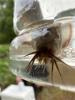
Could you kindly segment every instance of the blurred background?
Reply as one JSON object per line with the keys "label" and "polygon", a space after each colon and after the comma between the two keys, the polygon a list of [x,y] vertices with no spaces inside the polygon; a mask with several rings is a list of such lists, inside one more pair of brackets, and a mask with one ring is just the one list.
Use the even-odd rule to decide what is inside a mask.
{"label": "blurred background", "polygon": [[[13,28],[13,0],[0,0],[0,87],[3,89],[9,85],[15,83],[16,83],[15,78],[15,77],[11,72],[9,69],[10,65],[9,64],[9,47],[11,42],[16,35],[15,34]],[[53,87],[49,87],[51,88],[44,88],[42,92],[39,94],[38,99],[39,100],[61,100],[59,99],[64,100],[75,100],[75,93],[65,92],[58,89],[53,89]],[[67,16],[69,12],[72,16],[72,14],[75,14],[75,9],[71,14],[71,11],[66,12],[68,13],[65,12],[66,17]],[[62,16],[60,15],[65,16],[63,15],[65,14],[61,13],[57,16],[55,17],[57,18]]]}
{"label": "blurred background", "polygon": [[10,43],[15,36],[13,29],[13,0],[0,0],[0,87],[3,89],[4,88],[10,84],[15,82],[15,76],[13,75],[12,74],[9,69],[9,57],[8,59],[9,51],[9,47]]}

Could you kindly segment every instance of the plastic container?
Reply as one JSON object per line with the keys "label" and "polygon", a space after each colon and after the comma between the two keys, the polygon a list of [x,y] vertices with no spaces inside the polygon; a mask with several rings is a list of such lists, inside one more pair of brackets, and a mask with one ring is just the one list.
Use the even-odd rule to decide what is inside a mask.
{"label": "plastic container", "polygon": [[[70,51],[69,55],[67,55],[71,47],[74,51],[74,46],[72,45],[74,42],[74,22],[75,24],[73,17],[63,17],[58,19],[53,22],[51,21],[50,23],[49,21],[47,22],[51,24],[49,24],[43,25],[38,28],[37,29],[37,24],[35,24],[36,29],[32,29],[26,32],[23,29],[23,33],[15,38],[12,42],[10,48],[10,68],[12,72],[16,75],[18,75],[24,79],[28,81],[32,82],[36,84],[43,85],[56,85],[57,83],[57,86],[62,84],[63,85],[74,85],[75,83],[74,79],[70,78],[69,79],[69,74],[71,78],[73,74],[74,75],[75,68],[74,65],[75,65],[74,62],[71,61],[73,58],[74,61],[74,53],[73,55]],[[37,46],[42,46],[42,43],[46,43],[45,44],[44,46],[48,47],[48,46],[52,48],[54,49],[55,55],[56,56],[61,59],[61,60],[65,62],[65,64],[60,62],[58,62],[58,65],[61,72],[62,77],[63,77],[64,82],[62,82],[59,74],[55,67],[54,68],[53,77],[54,77],[53,82],[52,84],[51,75],[51,70],[52,66],[50,60],[43,66],[43,63],[39,63],[39,60],[37,59],[34,61],[32,69],[34,70],[31,72],[31,73],[25,69],[27,68],[29,63],[35,54],[31,52],[34,52],[37,50]],[[53,37],[55,33],[50,33],[50,36],[46,37],[49,31],[48,29],[51,27],[55,26],[56,28],[56,24],[58,26],[59,30],[57,33],[58,37]],[[38,70],[39,66],[42,66],[42,68],[45,66],[47,70],[46,70],[44,74],[42,72],[44,71],[39,72]],[[63,59],[68,59],[69,61],[67,62]],[[37,71],[34,71],[35,67],[36,67]],[[70,66],[68,66],[70,62],[70,60],[71,62]],[[44,36],[46,40],[42,40],[44,39]],[[49,40],[53,39],[54,40],[50,41]],[[49,45],[48,45],[48,41],[49,43]],[[28,55],[29,53],[31,55]],[[44,70],[43,69],[39,69],[42,70]],[[70,57],[68,56],[71,55]]]}
{"label": "plastic container", "polygon": [[[69,86],[75,85],[75,80],[72,78],[75,74],[75,55],[75,48],[74,44],[75,30],[75,18],[73,13],[72,15],[72,11],[74,11],[75,5],[74,0],[52,0],[19,0],[14,0],[14,19],[13,17],[14,30],[18,36],[11,42],[10,49],[10,68],[12,72],[16,75],[18,75],[24,79],[33,83],[46,86],[53,86],[60,87],[64,85],[66,88],[66,85]],[[53,55],[57,57],[65,63],[60,62],[62,61],[57,61],[59,68],[61,72],[61,75],[60,74],[56,67],[55,65],[53,70],[52,67],[53,66],[51,62],[52,59],[44,60],[45,61],[46,60],[46,63],[42,63],[42,60],[41,62],[37,59],[35,59],[32,63],[32,60],[31,60],[33,57],[36,58],[35,54],[38,49],[42,47],[47,47],[44,51],[47,49],[48,49],[52,50],[53,54],[52,56],[50,55],[49,57],[52,57]],[[64,16],[60,16],[61,12],[64,11],[64,15],[66,10],[68,14],[68,10],[71,10],[71,14],[66,15]],[[60,76],[62,75],[64,81],[63,83]],[[32,67],[29,68],[29,61]],[[45,52],[43,54],[47,53],[47,58],[49,53]],[[30,68],[32,69],[31,74],[30,72]],[[53,75],[53,82],[52,79],[52,73]],[[45,73],[42,72],[44,71]],[[40,70],[39,68],[40,66]],[[28,68],[28,72],[27,70]]]}

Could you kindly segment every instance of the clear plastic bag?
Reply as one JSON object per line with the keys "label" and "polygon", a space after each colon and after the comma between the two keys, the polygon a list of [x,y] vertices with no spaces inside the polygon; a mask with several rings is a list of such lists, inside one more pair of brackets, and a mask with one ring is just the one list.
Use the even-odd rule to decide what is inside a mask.
{"label": "clear plastic bag", "polygon": [[67,1],[63,0],[59,1],[61,0],[51,0],[53,1],[47,0],[42,1],[44,0],[19,0],[21,1],[17,0],[14,0],[14,20],[13,18],[14,26],[14,30],[17,31],[15,32],[19,34],[21,30],[26,29],[25,27],[31,24],[35,24],[33,23],[41,20],[50,20],[55,18],[53,17],[56,17],[58,13],[59,13],[66,10],[74,9],[75,7],[74,0],[65,0]]}

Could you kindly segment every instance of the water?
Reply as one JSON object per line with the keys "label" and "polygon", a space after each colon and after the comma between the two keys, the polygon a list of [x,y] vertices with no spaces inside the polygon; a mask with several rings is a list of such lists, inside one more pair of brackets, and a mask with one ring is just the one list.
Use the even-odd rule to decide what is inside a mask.
{"label": "water", "polygon": [[[10,69],[14,74],[20,76],[25,79],[32,80],[32,77],[34,82],[34,80],[37,81],[38,79],[38,78],[34,76],[31,76],[28,72],[27,73],[25,68],[28,66],[30,59],[30,57],[27,58],[29,59],[24,58],[25,55],[17,55],[19,56],[10,57],[10,67],[11,65]],[[42,80],[43,82],[45,80],[45,78],[42,78],[41,77],[41,75],[39,80],[41,81],[41,78]],[[34,61],[36,62],[33,64],[37,65],[38,63],[38,61]]]}
{"label": "water", "polygon": [[[19,76],[28,81],[39,85],[48,86],[52,86],[59,87],[61,89],[69,91],[75,91],[75,80],[73,76],[75,76],[75,67],[74,69],[75,61],[74,59],[75,57],[74,54],[75,56],[74,50],[75,52],[74,43],[74,33],[75,35],[74,29],[74,25],[72,20],[71,18],[69,22],[67,19],[66,17],[65,21],[62,20],[57,22],[59,27],[60,31],[57,31],[59,36],[59,38],[53,37],[55,33],[53,34],[49,33],[51,31],[49,30],[47,30],[51,27],[52,23],[54,25],[58,25],[54,23],[53,22],[52,20],[48,21],[49,20],[38,21],[34,23],[33,23],[21,31],[20,35],[18,36],[12,41],[10,49],[10,68],[11,70],[14,74]],[[25,55],[26,55],[34,51],[36,51],[36,48],[39,43],[39,46],[42,42],[40,38],[41,37],[47,36],[47,33],[51,34],[50,35],[50,36],[44,38],[47,39],[43,42],[47,43],[47,40],[53,40],[48,42],[50,42],[50,43],[44,45],[50,45],[55,51],[56,52],[60,55],[60,58],[67,64],[64,64],[60,62],[58,62],[58,64],[63,80],[64,81],[62,81],[60,76],[55,66],[54,65],[53,76],[53,82],[51,79],[51,63],[47,63],[46,66],[47,66],[48,74],[46,77],[42,77],[40,74],[40,77],[33,75],[35,76],[30,75],[30,73],[25,70],[27,69],[25,69],[29,63],[33,55],[25,57]],[[63,49],[63,43],[66,43],[63,41],[66,41],[70,36],[71,33],[72,35],[71,40],[68,45],[66,48],[66,45]],[[36,61],[35,60],[34,65],[41,65]],[[55,44],[54,45],[52,41],[54,41]],[[64,52],[61,54],[60,54],[61,52],[60,51]],[[60,22],[60,26],[59,24]],[[70,63],[71,61],[71,65]],[[73,68],[72,66],[73,64]],[[38,41],[39,40],[41,41]],[[71,66],[68,66],[69,65]]]}
{"label": "water", "polygon": [[75,68],[75,48],[69,47],[67,47],[62,54],[62,61],[63,61],[68,65],[74,68]]}
{"label": "water", "polygon": [[[50,43],[51,47],[53,48],[52,46],[56,46],[55,45],[59,47],[54,47],[54,50],[56,48],[55,52],[56,51],[59,51],[60,59],[61,57],[62,61],[64,61],[66,64],[75,68],[75,20],[74,20],[75,18],[73,17],[63,17],[65,18],[60,18],[53,22],[53,20],[48,20],[50,21],[46,20],[38,21],[34,23],[33,23],[26,28],[27,29],[22,30],[21,34],[22,33],[25,34],[26,32],[27,31],[30,35],[31,33],[31,40],[35,39],[35,44],[34,42],[32,43],[36,45],[36,41],[38,37],[45,36],[43,35],[47,34],[48,30],[51,26],[49,26],[53,24],[54,25],[61,24],[60,25],[60,26],[58,25],[59,29],[59,31],[57,31],[59,36],[60,37],[56,39],[55,37],[54,37],[56,40],[57,41],[53,40],[54,41],[57,43],[55,44]],[[53,35],[52,35],[48,38],[47,39],[47,40],[51,40]],[[28,35],[27,39],[29,37]],[[39,44],[39,41],[38,42]]]}
{"label": "water", "polygon": [[[59,61],[58,65],[59,63],[59,68],[61,72],[63,80],[63,83],[56,69],[55,67],[54,70],[53,78],[54,76],[53,81],[52,83],[51,78],[51,73],[49,73],[48,77],[46,78],[42,78],[40,75],[40,78],[34,76],[28,75],[30,74],[26,72],[25,69],[29,62],[29,59],[25,59],[24,56],[25,55],[17,55],[19,56],[10,57],[10,65],[11,63],[10,67],[11,71],[17,76],[17,75],[30,82],[37,84],[41,86],[41,85],[46,86],[52,86],[57,87],[63,90],[75,92],[75,78],[72,76],[75,76],[75,69],[74,69],[70,67],[60,63]],[[50,66],[49,64],[48,69],[50,71]],[[37,65],[37,61],[36,60],[35,65]]]}
{"label": "water", "polygon": [[[66,45],[64,48],[64,49],[62,49],[61,57],[62,59],[67,65],[72,66],[73,68],[75,68],[75,18],[74,17],[65,17],[65,18],[59,18],[58,20],[59,20],[59,22],[61,22],[62,23],[62,29],[61,30],[63,31],[61,33],[63,33],[61,34],[63,39],[63,43],[64,43],[64,45]],[[67,45],[66,44],[67,44]]]}

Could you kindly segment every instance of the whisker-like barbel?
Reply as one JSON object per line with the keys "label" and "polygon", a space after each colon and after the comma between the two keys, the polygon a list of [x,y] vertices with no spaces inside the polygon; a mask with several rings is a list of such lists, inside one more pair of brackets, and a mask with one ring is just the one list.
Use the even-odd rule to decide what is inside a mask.
{"label": "whisker-like barbel", "polygon": [[[59,69],[58,65],[56,61],[59,61],[63,63],[62,59],[61,61],[60,58],[56,57],[55,55],[59,49],[59,47],[61,43],[61,37],[59,31],[60,33],[60,24],[58,24],[60,23],[56,24],[53,26],[51,26],[47,28],[47,27],[43,29],[42,30],[41,32],[47,32],[43,34],[41,33],[38,35],[37,34],[37,38],[35,35],[35,38],[31,41],[32,43],[32,47],[35,48],[35,51],[32,52],[26,55],[25,56],[25,57],[31,55],[33,56],[30,61],[27,67],[25,68],[26,72],[27,72],[33,77],[38,77],[38,73],[40,77],[47,78],[49,74],[48,67],[49,65],[46,64],[49,62],[53,65],[49,67],[52,67],[51,72],[51,79],[53,82],[53,75],[54,65],[55,65],[57,69],[60,76],[60,78],[61,76],[62,78],[61,73]],[[34,64],[37,59],[38,63],[38,66],[37,66]]]}

